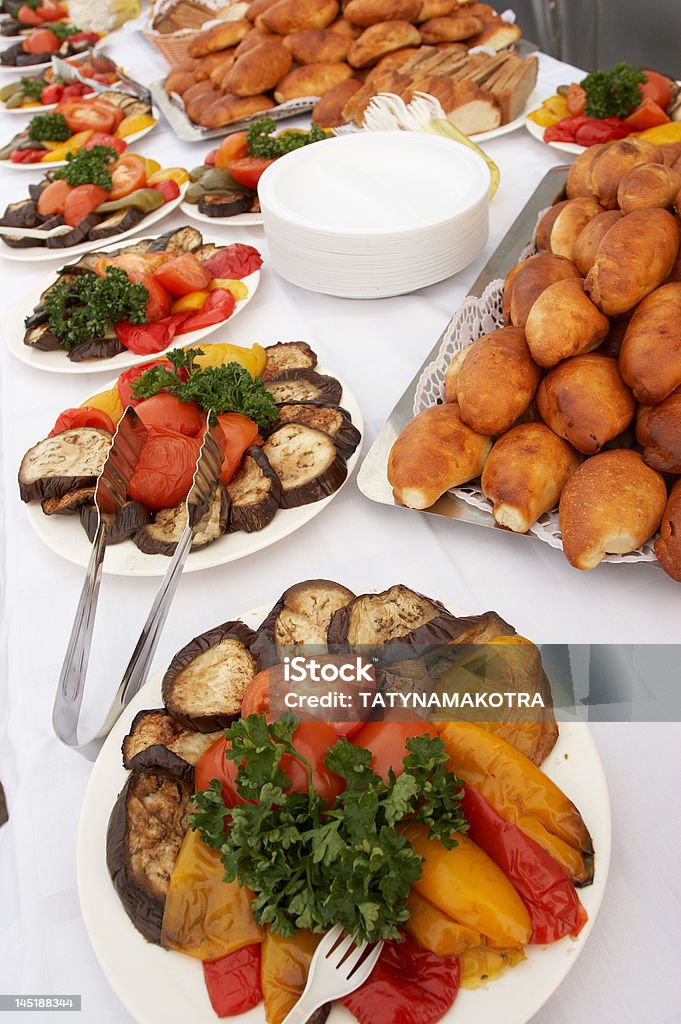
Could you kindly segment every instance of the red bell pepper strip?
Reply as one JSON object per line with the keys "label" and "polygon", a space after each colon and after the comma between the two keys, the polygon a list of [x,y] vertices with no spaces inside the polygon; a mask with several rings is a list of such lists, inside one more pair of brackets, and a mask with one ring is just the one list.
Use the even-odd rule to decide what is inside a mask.
{"label": "red bell pepper strip", "polygon": [[261,947],[258,943],[248,945],[218,960],[203,962],[204,977],[211,1004],[217,1016],[221,1018],[243,1014],[257,1005],[262,999],[261,980]]}

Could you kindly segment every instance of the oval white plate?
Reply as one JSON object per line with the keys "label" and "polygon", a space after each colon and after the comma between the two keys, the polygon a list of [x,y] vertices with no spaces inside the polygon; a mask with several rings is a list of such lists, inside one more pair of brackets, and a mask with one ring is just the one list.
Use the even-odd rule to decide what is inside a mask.
{"label": "oval white plate", "polygon": [[[161,673],[144,685],[111,731],[94,765],[82,805],[77,842],[77,876],[81,913],[98,961],[117,996],[138,1024],[187,1024],[217,1024],[218,1019],[209,1004],[200,961],[147,943],[129,920],[112,885],[106,864],[106,836],[109,814],[129,775],[122,765],[121,744],[137,711],[161,706]],[[526,1024],[556,990],[580,956],[599,910],[608,874],[611,843],[611,817],[607,785],[599,755],[585,723],[561,723],[558,743],[542,768],[578,806],[591,832],[596,852],[596,868],[593,886],[578,891],[590,918],[577,940],[564,939],[554,945],[529,947],[526,960],[506,972],[501,978],[476,991],[461,990],[452,1009],[442,1018],[443,1024]],[[236,1019],[242,1024],[266,1024],[262,1004]],[[336,1004],[328,1020],[333,1024],[350,1024],[356,1019]],[[240,616],[254,629],[271,608],[271,604]]]}
{"label": "oval white plate", "polygon": [[[150,360],[150,355],[139,355],[126,351],[112,357],[78,362],[71,361],[63,350],[51,351],[39,351],[23,343],[24,331],[23,326],[24,318],[30,314],[48,284],[41,287],[36,286],[22,298],[9,316],[5,332],[5,339],[10,350],[17,359],[34,368],[60,374],[89,374],[100,371],[116,371]],[[260,270],[242,279],[248,289],[248,297],[237,302],[230,317],[220,323],[177,337],[176,342],[156,355],[160,356],[178,347],[193,346],[201,339],[215,332],[227,324],[246,307],[253,297],[260,283]]]}
{"label": "oval white plate", "polygon": [[544,137],[545,128],[537,124],[528,118],[526,118],[524,123],[527,130],[533,137],[542,143],[558,150],[569,153],[573,155],[577,155],[585,151],[586,147],[574,143],[554,142],[545,142]]}
{"label": "oval white plate", "polygon": [[197,205],[184,200],[181,205],[181,211],[193,220],[206,224],[213,225],[221,225],[227,227],[231,225],[238,226],[259,226],[263,224],[262,214],[258,213],[246,213],[228,217],[212,217],[199,212]]}
{"label": "oval white plate", "polygon": [[[19,249],[14,249],[6,245],[0,238],[0,257],[17,262],[44,262],[55,260],[62,262],[67,258],[85,253],[102,247],[103,242],[107,247],[121,240],[136,234],[145,234],[151,226],[157,223],[169,214],[178,208],[181,203],[188,183],[184,182],[180,187],[180,195],[151,213],[135,226],[114,236],[104,239],[86,241],[73,246],[59,249],[50,249],[46,247],[35,247]],[[12,234],[12,228],[0,228],[0,234]]]}
{"label": "oval white plate", "polygon": [[[270,524],[261,531],[251,533],[239,532],[227,534],[200,550],[189,554],[184,572],[194,572],[235,561],[278,542],[304,525],[320,513],[342,488],[320,501],[292,509],[279,509]],[[90,557],[91,545],[77,515],[69,516],[45,516],[38,501],[27,504],[29,522],[40,539],[54,552],[69,561],[85,568]],[[140,551],[130,539],[106,549],[103,572],[114,575],[135,576],[164,576],[169,563],[168,557],[161,555],[149,555]],[[317,367],[318,372],[335,376],[341,383],[343,390],[340,404],[349,413],[356,428],[363,434],[364,428],[362,413],[357,400],[346,385],[333,371],[323,367]],[[347,461],[348,473],[344,486],[350,478],[358,461],[362,444]],[[113,386],[113,380],[99,390],[105,390]]]}
{"label": "oval white plate", "polygon": [[[38,64],[34,64],[22,66],[0,64],[0,75],[10,73],[29,76],[34,71],[41,71],[51,66],[51,60]],[[91,51],[86,50],[69,58],[69,60],[80,60],[85,58]],[[101,39],[92,49],[94,53],[103,43]]]}
{"label": "oval white plate", "polygon": [[485,142],[512,132],[517,130],[523,126],[528,113],[541,104],[541,97],[535,89],[530,95],[521,114],[509,123],[487,132],[480,133],[470,136],[471,140],[476,143]]}

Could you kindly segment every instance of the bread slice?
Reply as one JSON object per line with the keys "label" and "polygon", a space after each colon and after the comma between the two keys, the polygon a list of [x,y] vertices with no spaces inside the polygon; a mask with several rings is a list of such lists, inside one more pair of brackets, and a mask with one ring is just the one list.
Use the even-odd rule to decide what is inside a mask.
{"label": "bread slice", "polygon": [[451,123],[466,135],[473,135],[496,129],[501,123],[501,111],[495,99],[487,93],[468,80],[455,86],[453,101],[448,106],[445,111],[448,119]]}

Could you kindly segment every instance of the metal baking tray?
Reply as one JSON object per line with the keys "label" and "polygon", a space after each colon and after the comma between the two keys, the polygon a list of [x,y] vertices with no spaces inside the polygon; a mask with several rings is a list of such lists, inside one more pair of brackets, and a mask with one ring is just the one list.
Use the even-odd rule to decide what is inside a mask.
{"label": "metal baking tray", "polygon": [[[544,209],[563,197],[569,166],[557,166],[548,171],[531,197],[470,289],[469,294],[480,297],[488,283],[505,276],[518,261],[523,250],[531,240],[539,213]],[[444,331],[414,377],[382,428],[360,468],[357,479],[359,488],[365,496],[374,501],[400,508],[406,508],[395,501],[387,476],[388,455],[393,444],[402,430],[413,417],[413,400],[418,381],[424,369],[435,359],[444,338]],[[412,514],[432,514],[510,533],[497,524],[491,514],[475,507],[447,492],[430,508],[423,510],[408,509]],[[532,537],[529,533],[516,536]]]}

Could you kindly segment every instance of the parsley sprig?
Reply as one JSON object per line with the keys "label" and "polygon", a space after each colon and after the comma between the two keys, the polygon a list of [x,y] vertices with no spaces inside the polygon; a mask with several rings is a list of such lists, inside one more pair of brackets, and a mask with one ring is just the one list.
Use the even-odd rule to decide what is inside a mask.
{"label": "parsley sprig", "polygon": [[313,124],[309,132],[286,130],[272,138],[272,134],[277,128],[276,122],[270,118],[265,118],[251,124],[247,133],[247,142],[249,155],[267,159],[274,159],[307,145],[327,138],[326,132]]}
{"label": "parsley sprig", "polygon": [[21,76],[20,83],[25,99],[32,99],[40,101],[46,83],[42,77],[36,78],[25,77]]}
{"label": "parsley sprig", "polygon": [[96,145],[89,149],[81,149],[75,154],[67,154],[67,162],[66,166],[54,172],[53,177],[65,179],[69,185],[76,186],[84,184],[95,184],[108,191],[112,190],[112,181],[109,169],[110,164],[116,159],[118,155],[113,147]]}
{"label": "parsley sprig", "polygon": [[585,91],[587,100],[585,114],[590,117],[601,119],[613,116],[623,118],[629,115],[635,107],[640,104],[642,97],[638,86],[648,80],[640,68],[632,66],[624,62],[619,62],[610,72],[598,71],[590,73],[580,84]]}
{"label": "parsley sprig", "polygon": [[43,302],[44,309],[49,315],[49,330],[58,337],[61,348],[68,351],[84,341],[102,338],[115,323],[124,319],[136,324],[146,322],[146,307],[149,295],[143,284],[130,282],[125,272],[120,268],[111,266],[106,268],[105,278],[94,274],[79,275],[74,281],[59,281],[48,293]]}
{"label": "parsley sprig", "polygon": [[[370,769],[371,752],[341,739],[327,753],[325,765],[345,782],[345,789],[328,808],[313,787],[311,766],[291,742],[299,721],[291,716],[268,724],[263,716],[252,715],[231,725],[226,731],[228,743],[225,756],[239,765],[236,781],[237,793],[248,802],[229,809],[224,805],[218,780],[194,796],[195,812],[190,819],[191,827],[200,831],[203,841],[221,852],[226,882],[236,879],[255,893],[252,908],[256,921],[287,937],[299,928],[323,932],[338,922],[359,940],[396,939],[409,916],[407,901],[411,884],[421,877],[422,862],[398,825],[420,823],[449,850],[457,844],[451,834],[468,828],[460,809],[462,782],[446,769],[447,756],[442,740],[425,735],[407,740],[403,771],[397,778],[391,770],[387,783]],[[289,780],[279,763],[286,753],[306,767],[309,793],[285,793]]]}
{"label": "parsley sprig", "polygon": [[73,134],[65,118],[61,113],[55,112],[35,115],[28,124],[28,137],[34,141],[48,140],[58,142],[63,142],[70,138]]}

